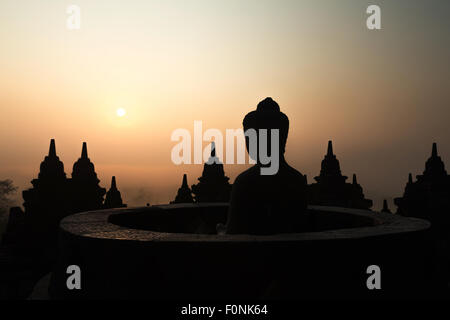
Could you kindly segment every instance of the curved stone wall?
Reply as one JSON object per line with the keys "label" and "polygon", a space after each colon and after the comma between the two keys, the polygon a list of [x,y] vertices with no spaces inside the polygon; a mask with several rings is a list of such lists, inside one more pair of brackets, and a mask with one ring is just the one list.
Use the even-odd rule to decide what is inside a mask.
{"label": "curved stone wall", "polygon": [[[157,206],[143,208],[107,210],[82,213],[67,217],[60,224],[60,251],[59,260],[52,276],[50,291],[53,298],[155,298],[159,299],[188,298],[216,299],[221,298],[263,298],[366,297],[370,298],[387,297],[400,297],[419,295],[430,282],[427,277],[429,265],[426,257],[429,253],[428,233],[429,223],[423,220],[362,210],[312,206],[307,210],[310,217],[309,232],[261,236],[251,235],[218,235],[214,233],[215,225],[226,221],[227,204],[188,204]],[[366,288],[367,269],[371,264],[380,266],[383,276],[383,290],[372,291]],[[67,275],[66,270],[69,265],[77,265],[81,268],[82,290],[68,290],[66,286]]]}

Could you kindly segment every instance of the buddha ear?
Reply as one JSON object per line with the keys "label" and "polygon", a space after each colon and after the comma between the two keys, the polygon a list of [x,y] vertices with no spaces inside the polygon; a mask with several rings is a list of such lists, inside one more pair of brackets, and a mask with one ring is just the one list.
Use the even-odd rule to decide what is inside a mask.
{"label": "buddha ear", "polygon": [[280,154],[284,154],[286,149],[287,137],[287,132],[285,135],[284,132],[282,132],[279,139],[280,139]]}

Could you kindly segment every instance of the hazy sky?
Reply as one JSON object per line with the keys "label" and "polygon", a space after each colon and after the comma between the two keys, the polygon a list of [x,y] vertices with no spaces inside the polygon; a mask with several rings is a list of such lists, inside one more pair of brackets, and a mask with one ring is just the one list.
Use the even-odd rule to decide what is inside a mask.
{"label": "hazy sky", "polygon": [[[124,200],[130,204],[163,203],[173,199],[184,172],[188,173],[189,184],[193,184],[201,173],[202,165],[175,166],[170,159],[171,148],[176,144],[170,140],[171,133],[178,128],[193,130],[193,120],[202,120],[204,128],[232,129],[241,127],[243,116],[265,97],[273,97],[290,118],[291,126],[287,149],[287,160],[311,180],[318,175],[328,140],[332,139],[343,173],[349,176],[356,172],[367,197],[375,200],[374,208],[380,208],[382,199],[401,195],[409,173],[420,174],[431,151],[431,143],[437,141],[440,154],[450,170],[450,63],[450,1],[378,1],[222,0],[101,1],[1,0],[0,8],[0,179],[11,178],[21,190],[30,187],[30,180],[37,176],[40,164],[47,152],[50,139],[56,138],[57,152],[69,177],[73,164],[80,155],[82,142],[87,141],[90,158],[95,164],[102,186],[109,187],[111,175],[116,175]],[[382,14],[382,30],[372,32],[366,28],[366,9],[369,4],[379,4]],[[81,30],[66,29],[66,7],[76,3],[81,9]],[[225,171],[233,179],[247,166],[227,165]],[[127,113],[123,118],[116,115],[117,108],[124,108]]]}

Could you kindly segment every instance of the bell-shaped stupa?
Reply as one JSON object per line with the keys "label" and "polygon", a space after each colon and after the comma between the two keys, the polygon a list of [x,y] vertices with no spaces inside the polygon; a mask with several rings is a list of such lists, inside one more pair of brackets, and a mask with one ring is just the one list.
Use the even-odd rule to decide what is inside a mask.
{"label": "bell-shaped stupa", "polygon": [[356,175],[354,175],[352,183],[346,183],[347,176],[342,175],[339,161],[333,151],[332,141],[329,141],[326,155],[322,161],[320,175],[314,178],[317,182],[309,185],[309,203],[315,205],[335,206],[351,208],[368,209],[372,206],[372,200],[365,199],[362,186],[357,181]]}
{"label": "bell-shaped stupa", "polygon": [[198,184],[192,186],[192,192],[194,195],[195,202],[228,202],[230,198],[231,186],[229,182],[229,178],[225,176],[223,164],[220,161],[216,155],[215,147],[215,143],[211,142],[211,154],[209,160],[204,165],[202,176],[198,178],[199,182]]}
{"label": "bell-shaped stupa", "polygon": [[193,203],[194,201],[193,197],[192,196],[192,192],[188,185],[187,180],[187,175],[185,174],[184,173],[181,187],[178,190],[175,200],[170,203]]}
{"label": "bell-shaped stupa", "polygon": [[47,210],[52,207],[61,208],[62,214],[64,210],[60,205],[65,202],[64,189],[65,191],[67,181],[63,163],[60,160],[56,153],[55,139],[51,139],[50,143],[49,152],[40,165],[40,171],[37,178],[31,181],[33,188],[23,191],[24,205],[25,211],[29,214],[35,212]]}
{"label": "bell-shaped stupa", "polygon": [[49,150],[48,154],[40,165],[40,171],[38,177],[39,182],[43,182],[56,183],[62,181],[66,179],[66,175],[64,171],[64,165],[60,160],[56,153],[56,149],[55,140],[51,139]]}
{"label": "bell-shaped stupa", "polygon": [[431,155],[426,162],[424,171],[422,175],[417,175],[417,180],[413,182],[412,174],[409,174],[408,183],[406,184],[403,196],[395,199],[395,203],[398,207],[397,213],[406,216],[422,218],[430,220],[441,220],[441,217],[435,216],[444,213],[442,212],[450,213],[450,203],[448,199],[450,199],[450,178],[445,169],[445,165],[438,153],[437,144],[433,143]]}
{"label": "bell-shaped stupa", "polygon": [[72,205],[74,212],[78,212],[88,210],[94,210],[102,208],[103,204],[103,198],[107,190],[99,186],[99,180],[95,171],[94,165],[88,157],[87,146],[86,142],[83,142],[81,157],[74,163],[73,168],[71,184],[71,193],[73,198]]}
{"label": "bell-shaped stupa", "polygon": [[104,205],[104,208],[119,208],[126,207],[126,204],[123,204],[123,202],[120,191],[118,189],[116,183],[116,177],[114,176],[113,175],[110,188],[106,194]]}
{"label": "bell-shaped stupa", "polygon": [[339,160],[338,160],[333,152],[333,148],[332,141],[329,141],[328,144],[327,153],[321,163],[321,168],[320,175],[314,178],[318,183],[330,185],[336,184],[337,185],[344,183],[347,179],[347,176],[343,176],[341,172]]}

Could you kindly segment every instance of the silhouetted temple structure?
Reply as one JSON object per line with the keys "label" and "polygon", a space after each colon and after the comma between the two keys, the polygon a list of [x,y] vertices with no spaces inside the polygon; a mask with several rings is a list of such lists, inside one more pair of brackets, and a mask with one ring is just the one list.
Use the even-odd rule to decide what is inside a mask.
{"label": "silhouetted temple structure", "polygon": [[193,203],[194,201],[192,194],[192,192],[188,185],[187,180],[187,175],[185,174],[184,173],[181,187],[178,190],[175,200],[170,203]]}
{"label": "silhouetted temple structure", "polygon": [[392,213],[388,206],[386,198],[384,201],[383,199],[383,207],[381,211],[381,212],[388,213]]}
{"label": "silhouetted temple structure", "polygon": [[[83,144],[81,157],[73,166],[72,178],[67,178],[64,170],[64,166],[57,155],[56,151],[55,140],[51,139],[49,152],[41,164],[38,178],[31,181],[32,188],[23,191],[25,213],[20,207],[11,208],[7,228],[3,235],[0,250],[0,261],[8,261],[8,265],[2,266],[11,284],[1,283],[2,287],[7,288],[11,285],[12,289],[4,289],[12,292],[12,297],[21,297],[28,295],[35,281],[51,270],[56,255],[57,233],[59,222],[65,217],[73,213],[100,209],[104,207],[123,207],[122,200],[114,179],[104,205],[103,200],[106,190],[100,186],[93,164],[88,157],[86,142]],[[17,273],[14,266],[19,263],[26,273]]]}
{"label": "silhouetted temple structure", "polygon": [[105,189],[99,186],[99,181],[93,164],[88,157],[87,144],[83,142],[81,156],[73,165],[72,178],[67,178],[62,163],[56,153],[55,139],[51,139],[48,155],[44,159],[40,166],[40,171],[37,179],[31,180],[32,188],[23,191],[25,213],[21,208],[12,208],[10,215],[11,222],[8,226],[3,238],[3,242],[14,242],[21,241],[26,238],[34,237],[34,241],[52,242],[56,236],[56,229],[60,220],[70,214],[84,211],[100,209],[104,207],[110,208],[115,207],[123,207],[121,196],[113,177],[111,188],[104,202]]}
{"label": "silhouetted temple structure", "polygon": [[67,179],[64,170],[64,166],[57,155],[56,152],[55,140],[53,138],[50,143],[49,152],[40,165],[40,171],[37,179],[31,180],[32,188],[22,192],[24,202],[25,214],[19,207],[11,211],[12,220],[16,219],[20,222],[13,231],[8,227],[4,237],[5,241],[17,242],[27,241],[22,237],[26,235],[27,239],[31,237],[35,241],[51,241],[55,236],[54,232],[60,220],[65,216],[70,213],[70,203],[67,191]]}
{"label": "silhouetted temple structure", "polygon": [[443,162],[437,151],[437,144],[433,143],[431,156],[426,162],[424,171],[422,175],[417,175],[417,181],[413,182],[412,174],[409,174],[408,181],[406,185],[403,197],[395,198],[395,203],[398,207],[397,213],[405,216],[422,218],[430,220],[440,219],[444,215],[450,213],[450,177],[447,173]]}
{"label": "silhouetted temple structure", "polygon": [[103,207],[106,208],[119,208],[126,207],[127,205],[123,203],[120,191],[117,188],[116,181],[116,177],[114,176],[113,175],[110,188],[106,194],[104,205]]}
{"label": "silhouetted temple structure", "polygon": [[72,206],[71,210],[74,212],[80,212],[90,210],[102,209],[103,204],[103,198],[106,192],[106,189],[99,186],[99,180],[95,171],[94,165],[90,160],[88,156],[86,142],[83,142],[81,157],[74,163],[70,188],[70,193],[72,197]]}
{"label": "silhouetted temple structure", "polygon": [[67,181],[63,163],[59,159],[56,153],[55,139],[52,139],[50,143],[49,152],[40,165],[40,171],[37,179],[33,179],[31,183],[33,187],[31,189],[23,191],[24,204],[25,211],[31,216],[33,212],[37,212],[43,210],[48,210],[52,208],[60,208],[62,204],[66,202],[65,190]]}
{"label": "silhouetted temple structure", "polygon": [[318,182],[309,185],[309,203],[316,205],[334,206],[351,208],[370,209],[373,201],[365,198],[361,185],[357,183],[356,175],[353,175],[353,181],[351,184],[346,182],[347,176],[342,175],[339,162],[333,151],[332,141],[329,141],[327,153],[322,161],[320,175],[314,178]]}
{"label": "silhouetted temple structure", "polygon": [[198,178],[199,182],[198,184],[192,186],[192,192],[194,195],[195,202],[228,202],[230,198],[231,188],[232,187],[229,181],[229,177],[225,176],[223,165],[216,155],[214,142],[211,143],[211,154],[209,160],[204,165],[202,176]]}
{"label": "silhouetted temple structure", "polygon": [[445,170],[445,166],[437,150],[437,144],[433,143],[431,156],[426,162],[424,171],[422,175],[417,175],[417,180],[413,181],[412,175],[410,172],[403,196],[395,199],[395,203],[398,207],[397,214],[409,217],[423,218],[431,222],[431,227],[435,248],[439,263],[438,277],[444,278],[446,282],[450,281],[450,256],[449,252],[450,246],[450,177]]}
{"label": "silhouetted temple structure", "polygon": [[[67,178],[63,165],[56,153],[55,139],[51,139],[48,154],[41,163],[38,178],[31,181],[32,188],[22,191],[25,211],[18,207],[11,209],[9,223],[3,237],[3,243],[29,242],[31,238],[34,243],[43,243],[54,244],[56,237],[56,231],[60,220],[70,214],[83,211],[100,209],[104,207],[103,200],[106,190],[100,186],[93,164],[88,157],[87,146],[84,141],[80,158],[73,166],[72,178]],[[109,207],[123,206],[119,192],[113,180],[110,192],[105,204]]]}

